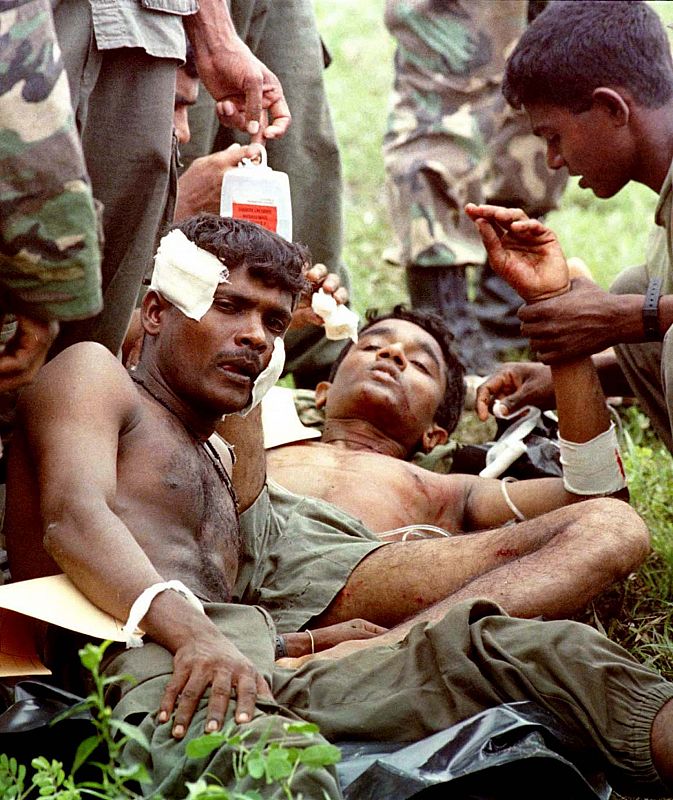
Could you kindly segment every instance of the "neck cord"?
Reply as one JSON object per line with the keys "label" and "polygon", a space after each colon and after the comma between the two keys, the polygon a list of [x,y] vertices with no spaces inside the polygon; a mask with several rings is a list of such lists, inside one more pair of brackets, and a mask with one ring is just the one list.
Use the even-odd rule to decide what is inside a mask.
{"label": "neck cord", "polygon": [[145,382],[139,377],[129,372],[131,379],[140,386],[155,400],[171,414],[182,426],[193,439],[201,446],[213,465],[219,477],[226,487],[234,502],[238,509],[238,500],[230,477],[223,463],[219,454],[213,444],[207,439],[202,441],[188,425],[184,422],[173,408],[162,398],[149,388]]}

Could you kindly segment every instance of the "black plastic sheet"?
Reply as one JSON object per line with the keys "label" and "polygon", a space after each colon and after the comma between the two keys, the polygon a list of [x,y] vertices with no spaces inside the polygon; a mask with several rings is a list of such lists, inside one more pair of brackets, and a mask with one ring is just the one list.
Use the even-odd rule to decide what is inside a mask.
{"label": "black plastic sheet", "polygon": [[444,731],[391,752],[392,747],[373,743],[352,743],[341,745],[343,757],[338,769],[346,800],[404,800],[410,798],[450,798],[454,800],[531,800],[543,797],[547,800],[607,800],[612,792],[592,753],[587,752],[586,746],[569,736],[556,719],[533,703],[520,702],[489,709]]}

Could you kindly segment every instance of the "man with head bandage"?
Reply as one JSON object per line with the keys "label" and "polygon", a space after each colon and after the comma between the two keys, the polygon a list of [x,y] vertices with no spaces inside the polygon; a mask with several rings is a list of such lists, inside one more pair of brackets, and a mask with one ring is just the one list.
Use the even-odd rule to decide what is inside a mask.
{"label": "man with head bandage", "polygon": [[[275,630],[274,613],[290,605],[301,615],[304,596],[319,597],[327,608],[336,592],[315,570],[315,554],[292,535],[303,519],[309,519],[325,548],[334,539],[328,559],[338,566],[343,535],[361,539],[361,560],[374,551],[406,552],[410,572],[420,542],[380,543],[344,513],[341,535],[311,499],[298,498],[277,544],[295,555],[297,567],[291,600],[268,593],[262,606],[236,602],[239,580],[255,570],[272,573],[276,566],[264,559],[266,528],[243,534],[238,511],[249,507],[264,480],[258,408],[244,418],[235,415],[251,402],[254,384],[271,361],[276,342],[287,331],[306,283],[306,250],[250,223],[204,215],[184,221],[162,246],[152,287],[142,303],[144,340],[137,368],[129,374],[101,345],[80,342],[49,363],[21,400],[20,424],[12,445],[5,530],[15,580],[63,572],[100,608],[127,622],[128,649],[107,652],[106,675],[131,674],[135,679],[113,710],[118,719],[141,717],[151,752],[125,747],[128,763],[145,762],[152,784],[145,793],[170,798],[185,797],[186,785],[208,772],[227,786],[234,784],[228,748],[194,761],[185,758],[185,742],[232,720],[251,743],[287,735],[283,723],[298,717],[318,723],[328,739],[418,739],[501,702],[532,699],[553,713],[620,777],[654,792],[673,771],[673,714],[669,706],[673,686],[628,658],[625,653],[588,627],[569,622],[544,623],[508,618],[494,602],[470,598],[427,609],[418,625],[411,621],[391,631],[348,615],[326,628]],[[292,789],[307,798],[341,798],[333,768],[311,769],[301,758]],[[224,414],[238,429],[235,495],[230,476],[233,459],[208,443]],[[619,500],[594,499],[596,516],[621,506],[625,524],[644,532],[642,522]],[[274,658],[312,654],[309,664],[276,666]],[[312,740],[294,734],[289,744],[302,749]],[[343,646],[373,645],[340,658]],[[261,797],[274,797],[274,786],[256,785]],[[448,565],[454,553],[447,539],[444,556]],[[549,531],[560,521],[549,514]],[[399,588],[404,591],[404,570],[400,569]],[[51,651],[65,658],[64,646]]]}

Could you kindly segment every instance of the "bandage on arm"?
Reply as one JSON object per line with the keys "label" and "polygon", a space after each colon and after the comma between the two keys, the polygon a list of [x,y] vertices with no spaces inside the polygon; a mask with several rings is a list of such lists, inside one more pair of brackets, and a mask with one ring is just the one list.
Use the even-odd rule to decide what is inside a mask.
{"label": "bandage on arm", "polygon": [[620,453],[614,422],[611,422],[609,429],[584,443],[571,442],[559,436],[560,458],[563,471],[563,483],[568,492],[579,495],[611,495],[627,487],[626,477]]}
{"label": "bandage on arm", "polygon": [[143,591],[134,602],[130,610],[127,621],[122,630],[124,635],[127,648],[139,647],[143,646],[142,634],[137,634],[138,625],[147,613],[153,601],[159,593],[168,590],[173,590],[183,595],[190,603],[194,607],[203,613],[205,613],[201,602],[191,590],[178,580],[171,580],[154,584]]}

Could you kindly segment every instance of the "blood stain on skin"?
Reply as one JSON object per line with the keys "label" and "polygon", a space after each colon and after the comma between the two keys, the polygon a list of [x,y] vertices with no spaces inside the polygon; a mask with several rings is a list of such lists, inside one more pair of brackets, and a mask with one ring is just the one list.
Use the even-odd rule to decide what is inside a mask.
{"label": "blood stain on skin", "polygon": [[513,558],[518,556],[519,554],[517,550],[508,548],[504,548],[496,551],[496,556],[504,558]]}

